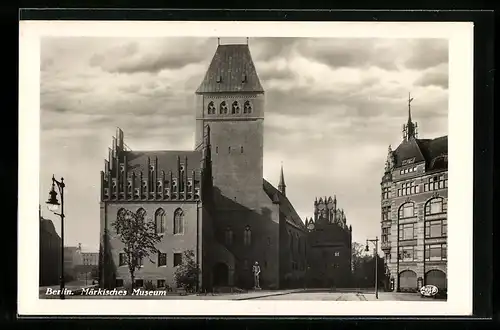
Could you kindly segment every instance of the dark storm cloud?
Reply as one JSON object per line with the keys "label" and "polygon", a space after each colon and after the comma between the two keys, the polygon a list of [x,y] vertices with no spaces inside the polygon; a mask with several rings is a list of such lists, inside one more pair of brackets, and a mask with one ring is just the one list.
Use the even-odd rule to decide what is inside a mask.
{"label": "dark storm cloud", "polygon": [[411,55],[408,59],[405,64],[407,68],[419,70],[420,69],[425,69],[448,63],[448,40],[444,39],[421,39],[417,40],[413,40],[409,43],[412,51]]}
{"label": "dark storm cloud", "polygon": [[99,67],[105,71],[113,73],[134,73],[141,72],[156,73],[163,70],[173,70],[180,69],[190,64],[202,62],[206,59],[206,55],[214,46],[211,40],[207,40],[191,39],[188,38],[181,41],[186,43],[181,45],[176,41],[172,39],[159,41],[153,46],[151,41],[145,44],[138,42],[131,42],[124,44],[94,55],[90,60],[90,66]]}

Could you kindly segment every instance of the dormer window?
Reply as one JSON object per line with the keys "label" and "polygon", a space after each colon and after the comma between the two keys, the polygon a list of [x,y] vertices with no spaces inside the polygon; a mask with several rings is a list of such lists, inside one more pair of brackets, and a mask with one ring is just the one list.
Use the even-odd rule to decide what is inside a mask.
{"label": "dormer window", "polygon": [[246,83],[247,81],[247,76],[245,72],[242,77],[242,83]]}
{"label": "dormer window", "polygon": [[240,109],[239,105],[237,101],[236,101],[232,103],[232,114],[239,114],[240,110]]}

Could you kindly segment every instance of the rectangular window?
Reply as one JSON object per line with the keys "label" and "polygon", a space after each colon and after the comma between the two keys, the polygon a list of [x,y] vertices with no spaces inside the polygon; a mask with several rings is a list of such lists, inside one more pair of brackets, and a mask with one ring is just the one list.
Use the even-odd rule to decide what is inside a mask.
{"label": "rectangular window", "polygon": [[425,224],[425,236],[426,238],[430,238],[445,237],[447,234],[447,220],[433,220],[431,221],[426,221]]}
{"label": "rectangular window", "polygon": [[341,254],[338,252],[339,251],[335,252],[335,257],[337,257]]}
{"label": "rectangular window", "polygon": [[407,224],[399,225],[399,240],[409,240],[416,239],[416,232],[414,227],[414,223],[410,223],[412,224]]}
{"label": "rectangular window", "polygon": [[400,247],[399,250],[398,256],[398,260],[403,261],[413,261],[415,260],[414,249],[416,247],[412,246],[407,246],[405,247]]}
{"label": "rectangular window", "polygon": [[141,279],[136,279],[135,282],[135,286],[136,288],[140,288],[144,286],[144,281]]}
{"label": "rectangular window", "polygon": [[173,263],[174,267],[175,267],[182,264],[182,254],[180,253],[174,253],[174,258]]}
{"label": "rectangular window", "polygon": [[118,288],[123,287],[124,284],[123,279],[116,279],[115,287],[116,286]]}
{"label": "rectangular window", "polygon": [[435,244],[431,245],[426,245],[425,248],[425,260],[428,261],[435,261],[446,260],[447,258],[447,245],[445,244]]}
{"label": "rectangular window", "polygon": [[126,265],[126,254],[124,253],[120,253],[119,256],[119,266],[123,266]]}
{"label": "rectangular window", "polygon": [[158,257],[158,265],[159,267],[164,266],[168,265],[167,264],[167,254],[165,253],[159,252]]}
{"label": "rectangular window", "polygon": [[165,280],[163,279],[158,279],[157,282],[157,288],[164,288],[165,286]]}

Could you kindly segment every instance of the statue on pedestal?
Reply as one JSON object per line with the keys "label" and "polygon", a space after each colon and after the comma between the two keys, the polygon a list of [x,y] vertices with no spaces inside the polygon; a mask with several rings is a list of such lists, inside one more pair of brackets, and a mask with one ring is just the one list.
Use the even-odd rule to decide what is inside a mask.
{"label": "statue on pedestal", "polygon": [[260,289],[260,285],[259,280],[261,270],[259,265],[257,261],[256,261],[253,267],[252,272],[253,270],[254,280],[254,289]]}

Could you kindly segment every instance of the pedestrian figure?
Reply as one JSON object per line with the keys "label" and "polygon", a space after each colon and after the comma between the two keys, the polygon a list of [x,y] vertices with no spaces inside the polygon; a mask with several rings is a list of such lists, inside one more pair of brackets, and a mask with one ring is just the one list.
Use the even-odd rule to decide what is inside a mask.
{"label": "pedestrian figure", "polygon": [[260,289],[260,283],[259,279],[260,275],[259,275],[261,271],[260,267],[257,261],[256,261],[253,267],[254,281],[254,288],[256,289]]}

